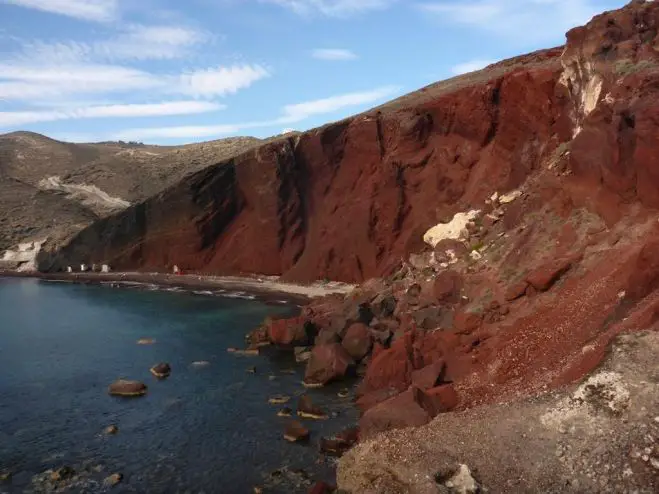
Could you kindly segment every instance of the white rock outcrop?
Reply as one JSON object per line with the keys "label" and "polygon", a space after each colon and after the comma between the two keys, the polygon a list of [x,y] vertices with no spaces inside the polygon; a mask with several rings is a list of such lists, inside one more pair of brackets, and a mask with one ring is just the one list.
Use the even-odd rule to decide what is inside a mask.
{"label": "white rock outcrop", "polygon": [[467,227],[468,223],[478,218],[481,212],[480,210],[472,210],[468,212],[462,212],[456,213],[452,220],[448,223],[441,223],[431,228],[424,234],[423,238],[424,242],[428,244],[434,248],[440,241],[448,239],[457,240],[468,237]]}

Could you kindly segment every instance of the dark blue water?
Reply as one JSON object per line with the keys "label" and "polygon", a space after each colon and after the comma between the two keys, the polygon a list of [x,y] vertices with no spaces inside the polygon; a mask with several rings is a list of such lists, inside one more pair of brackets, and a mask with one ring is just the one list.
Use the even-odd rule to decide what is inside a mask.
{"label": "dark blue water", "polygon": [[[292,376],[285,372],[296,366],[288,355],[241,357],[226,353],[227,347],[244,347],[244,335],[268,315],[294,313],[296,306],[177,293],[133,290],[0,278],[0,469],[13,472],[11,483],[0,484],[0,492],[21,492],[34,488],[33,477],[44,470],[69,465],[88,479],[87,492],[96,492],[105,475],[121,472],[125,480],[111,492],[165,492],[250,493],[255,485],[266,486],[265,492],[297,492],[301,488],[285,483],[271,486],[270,473],[279,468],[303,469],[316,479],[328,476],[331,464],[318,464],[317,439],[342,429],[354,422],[354,409],[336,398],[337,388],[310,391],[315,401],[339,417],[321,422],[306,422],[313,434],[309,445],[290,445],[281,438],[286,419],[275,416],[280,407],[267,404],[268,398],[279,393],[294,397],[304,394],[299,367]],[[119,378],[140,379],[150,387],[146,397],[120,400],[107,395],[107,385]],[[159,382],[149,374],[149,367],[162,361],[172,364],[171,378]],[[119,426],[119,434],[105,437],[102,430],[111,423]],[[149,346],[136,345],[138,338],[154,338],[156,343]],[[191,366],[194,361],[209,361],[208,367]],[[245,372],[256,365],[256,375]]]}

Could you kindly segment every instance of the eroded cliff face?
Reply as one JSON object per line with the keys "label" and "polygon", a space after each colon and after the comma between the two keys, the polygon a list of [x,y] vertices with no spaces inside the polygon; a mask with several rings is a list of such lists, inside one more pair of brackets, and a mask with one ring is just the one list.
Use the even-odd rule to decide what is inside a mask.
{"label": "eroded cliff face", "polygon": [[402,102],[288,139],[279,140],[195,174],[161,194],[86,229],[54,256],[43,255],[41,269],[54,270],[84,262],[110,263],[116,269],[168,270],[175,264],[186,270],[210,273],[244,273],[283,274],[287,279],[304,281],[325,278],[353,282],[388,273],[401,258],[420,246],[422,232],[448,215],[483,200],[491,190],[517,187],[556,148],[565,100],[557,96],[555,87],[562,70],[556,49],[503,63],[485,72],[450,81],[445,86],[431,87]]}

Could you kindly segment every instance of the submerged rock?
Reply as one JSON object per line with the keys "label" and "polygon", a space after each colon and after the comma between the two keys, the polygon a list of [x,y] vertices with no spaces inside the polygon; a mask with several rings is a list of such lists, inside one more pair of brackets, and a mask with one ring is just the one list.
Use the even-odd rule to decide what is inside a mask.
{"label": "submerged rock", "polygon": [[304,427],[301,423],[297,421],[292,421],[287,427],[284,433],[284,439],[290,442],[300,442],[308,440],[310,433],[308,429]]}
{"label": "submerged rock", "polygon": [[109,435],[113,435],[117,433],[118,433],[119,428],[115,425],[114,424],[107,426],[104,430],[104,434]]}
{"label": "submerged rock", "polygon": [[151,345],[156,343],[156,340],[152,338],[142,338],[138,340],[137,339],[137,344],[140,345]]}
{"label": "submerged rock", "polygon": [[316,406],[314,404],[311,399],[308,395],[304,395],[298,400],[297,409],[297,415],[303,418],[313,419],[318,420],[324,420],[329,418],[327,414],[323,410]]}
{"label": "submerged rock", "polygon": [[123,479],[123,475],[119,473],[116,473],[109,476],[104,480],[103,484],[107,487],[113,487],[119,484]]}
{"label": "submerged rock", "polygon": [[137,381],[125,380],[121,379],[116,381],[109,386],[108,391],[110,395],[128,397],[136,397],[146,395],[148,387],[143,383]]}
{"label": "submerged rock", "polygon": [[11,480],[12,474],[10,471],[3,471],[1,472],[0,473],[0,482],[7,482]]}
{"label": "submerged rock", "polygon": [[68,480],[74,477],[76,473],[74,469],[68,466],[63,466],[51,472],[50,477],[51,481],[56,482],[60,482]]}
{"label": "submerged rock", "polygon": [[150,372],[158,378],[163,379],[168,377],[171,373],[171,366],[167,363],[160,363],[150,368]]}

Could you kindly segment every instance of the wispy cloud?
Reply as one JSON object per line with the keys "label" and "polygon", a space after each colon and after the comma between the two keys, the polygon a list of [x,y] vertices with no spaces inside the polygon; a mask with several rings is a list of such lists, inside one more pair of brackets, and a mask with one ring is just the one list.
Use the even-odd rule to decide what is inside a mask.
{"label": "wispy cloud", "polygon": [[168,101],[159,103],[147,104],[124,104],[78,107],[48,111],[30,111],[0,112],[0,128],[11,128],[33,123],[77,119],[104,118],[129,118],[196,114],[217,111],[225,108],[225,105],[213,102],[189,101]]}
{"label": "wispy cloud", "polygon": [[148,26],[135,24],[120,27],[118,32],[111,38],[90,42],[67,40],[54,42],[41,40],[35,40],[27,41],[22,44],[22,52],[14,57],[26,61],[42,61],[46,63],[70,63],[88,61],[101,62],[129,60],[170,59],[182,58],[191,54],[192,49],[212,39],[211,35],[205,31],[183,26],[161,25]]}
{"label": "wispy cloud", "polygon": [[71,17],[88,21],[103,22],[107,22],[116,18],[118,14],[118,0],[0,0],[0,2],[18,6]]}
{"label": "wispy cloud", "polygon": [[585,23],[602,9],[591,0],[487,0],[465,1],[452,0],[439,2],[426,2],[418,5],[421,10],[430,14],[435,14],[438,21],[449,24],[464,24],[506,38],[518,40],[523,43],[539,43],[548,42],[561,37],[568,29]]}
{"label": "wispy cloud", "polygon": [[450,68],[452,74],[459,75],[480,70],[495,62],[491,60],[473,60],[458,64]]}
{"label": "wispy cloud", "polygon": [[173,91],[182,93],[197,97],[209,97],[222,96],[235,93],[239,90],[251,86],[254,82],[270,76],[269,72],[263,67],[259,65],[253,65],[245,64],[226,67],[221,67],[194,71],[182,74],[179,79],[178,84],[173,87]]}
{"label": "wispy cloud", "polygon": [[33,101],[41,99],[51,99],[78,94],[100,94],[152,89],[163,85],[163,81],[152,74],[136,69],[118,66],[89,64],[79,65],[57,65],[49,66],[22,64],[0,63],[0,98],[11,100]]}
{"label": "wispy cloud", "polygon": [[174,138],[183,139],[214,137],[232,135],[259,128],[275,127],[279,128],[283,125],[299,123],[313,116],[324,115],[329,115],[348,108],[353,108],[372,104],[399,92],[400,88],[393,86],[387,86],[368,91],[348,93],[284,106],[282,110],[282,115],[274,119],[268,120],[206,126],[187,126],[126,129],[110,137],[111,140],[136,140],[140,141],[154,139],[170,139]]}
{"label": "wispy cloud", "polygon": [[363,105],[370,104],[390,96],[397,92],[400,88],[393,86],[386,86],[363,92],[354,92],[290,105],[286,105],[283,109],[283,115],[278,121],[282,123],[293,123],[302,121],[314,115],[330,114],[346,108]]}
{"label": "wispy cloud", "polygon": [[319,14],[332,17],[343,17],[361,13],[368,11],[386,9],[398,0],[258,0],[262,3],[268,3],[278,5],[289,9],[300,15],[308,15]]}
{"label": "wispy cloud", "polygon": [[45,66],[37,64],[0,63],[0,98],[8,100],[28,101],[33,104],[42,101],[51,102],[56,99],[66,99],[79,95],[102,95],[141,91],[147,91],[165,94],[182,94],[193,97],[210,98],[232,94],[268,76],[269,72],[261,66],[246,64],[212,68],[177,74],[157,74],[117,65],[75,64]]}
{"label": "wispy cloud", "polygon": [[325,48],[323,49],[316,49],[312,51],[312,57],[320,60],[335,61],[349,61],[358,59],[358,57],[355,53],[351,51],[346,49],[330,48]]}

